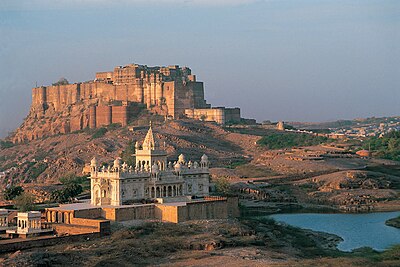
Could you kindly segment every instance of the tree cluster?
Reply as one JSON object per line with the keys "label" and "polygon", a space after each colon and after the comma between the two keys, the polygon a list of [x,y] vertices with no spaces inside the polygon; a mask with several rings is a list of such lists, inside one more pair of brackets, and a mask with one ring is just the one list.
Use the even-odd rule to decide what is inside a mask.
{"label": "tree cluster", "polygon": [[10,186],[3,191],[3,195],[5,200],[12,200],[21,195],[24,191],[24,189],[20,186]]}
{"label": "tree cluster", "polygon": [[380,158],[388,159],[393,160],[400,161],[400,132],[396,131],[393,131],[381,137],[372,137],[364,143],[364,148],[373,151],[374,155]]}
{"label": "tree cluster", "polygon": [[135,154],[135,142],[133,141],[129,141],[127,146],[126,149],[122,152],[120,156],[123,162],[125,162],[129,165],[127,166],[135,166],[135,162],[133,154]]}
{"label": "tree cluster", "polygon": [[328,141],[328,137],[316,136],[310,134],[300,133],[274,133],[263,137],[257,142],[260,145],[266,146],[270,149],[275,149],[290,148],[300,146],[311,146],[320,144]]}
{"label": "tree cluster", "polygon": [[87,177],[83,177],[72,175],[74,174],[70,174],[66,176],[59,179],[63,184],[63,188],[59,190],[56,190],[51,193],[51,200],[54,201],[62,203],[72,201],[73,198],[77,196],[81,193],[83,192],[83,188],[81,184],[85,182],[86,178]]}

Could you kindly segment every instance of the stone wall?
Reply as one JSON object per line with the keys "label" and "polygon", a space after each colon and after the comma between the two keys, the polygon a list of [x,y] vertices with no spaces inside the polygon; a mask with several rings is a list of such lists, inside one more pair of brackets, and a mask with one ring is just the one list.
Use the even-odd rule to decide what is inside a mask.
{"label": "stone wall", "polygon": [[[106,126],[112,123],[119,123],[125,126],[138,113],[131,110],[129,103],[141,104],[152,112],[163,116],[167,115],[172,118],[180,118],[185,116],[186,110],[197,110],[189,117],[200,118],[205,111],[209,121],[216,121],[222,124],[227,120],[240,120],[238,110],[231,110],[210,109],[204,98],[204,86],[202,82],[198,82],[189,68],[176,66],[162,67],[150,67],[142,65],[131,64],[123,67],[116,67],[112,72],[98,72],[94,81],[64,85],[43,86],[32,89],[32,103],[29,115],[12,137],[12,141],[16,143],[57,134],[62,134],[81,130],[87,127],[94,128]],[[112,104],[119,101],[126,104],[118,105]],[[202,114],[201,110],[205,110]]]}
{"label": "stone wall", "polygon": [[103,210],[103,217],[110,220],[117,221],[138,220],[155,219],[155,214],[154,212],[155,208],[154,204],[144,204],[142,205],[137,205],[125,207],[115,208],[105,208],[107,207],[102,208]]}
{"label": "stone wall", "polygon": [[219,219],[226,219],[232,215],[232,217],[237,217],[238,213],[238,207],[234,205],[238,204],[237,199],[230,200],[228,205],[228,198],[206,198],[202,201],[197,201],[185,203],[163,204],[156,204],[155,215],[156,219],[166,222],[178,223],[191,220]]}
{"label": "stone wall", "polygon": [[[180,202],[157,204],[145,204],[127,205],[116,207],[98,207],[98,208],[67,210],[64,208],[52,208],[46,209],[46,217],[48,222],[83,226],[82,231],[85,231],[84,227],[90,227],[104,230],[100,231],[108,231],[109,227],[109,220],[116,221],[141,220],[157,220],[176,223],[192,220],[217,219],[225,219],[229,217],[239,217],[238,201],[237,197],[230,198],[222,197],[208,196],[203,198],[205,199],[189,202]],[[105,218],[106,220],[100,219]]]}
{"label": "stone wall", "polygon": [[224,124],[228,122],[240,122],[241,118],[240,111],[240,109],[238,108],[213,107],[215,108],[199,108],[185,109],[184,112],[186,117],[198,120],[210,121],[214,121],[220,124]]}
{"label": "stone wall", "polygon": [[226,123],[231,122],[235,123],[236,122],[240,122],[241,120],[240,108],[224,108],[225,116],[225,121]]}

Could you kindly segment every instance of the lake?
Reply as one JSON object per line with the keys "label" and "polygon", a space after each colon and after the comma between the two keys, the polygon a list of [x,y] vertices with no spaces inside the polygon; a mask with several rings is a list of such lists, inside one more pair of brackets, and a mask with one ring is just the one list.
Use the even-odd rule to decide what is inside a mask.
{"label": "lake", "polygon": [[386,220],[399,216],[400,212],[378,212],[374,213],[346,214],[316,214],[312,213],[294,214],[278,214],[267,216],[274,219],[296,227],[335,234],[343,238],[345,240],[339,243],[338,248],[343,251],[350,251],[356,248],[363,247],[370,247],[379,251],[384,250],[395,244],[400,244],[400,229],[384,225]]}

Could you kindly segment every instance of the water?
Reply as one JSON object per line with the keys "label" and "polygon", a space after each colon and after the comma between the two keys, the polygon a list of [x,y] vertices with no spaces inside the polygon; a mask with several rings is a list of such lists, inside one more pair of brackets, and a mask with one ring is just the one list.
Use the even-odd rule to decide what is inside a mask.
{"label": "water", "polygon": [[386,220],[399,216],[400,212],[383,212],[381,213],[345,214],[279,214],[268,216],[278,221],[284,222],[290,225],[306,229],[310,229],[316,231],[331,233],[341,237],[345,240],[339,243],[338,248],[343,251],[349,251],[361,247],[370,247],[379,251],[384,250],[395,244],[400,244],[400,229],[384,225]]}

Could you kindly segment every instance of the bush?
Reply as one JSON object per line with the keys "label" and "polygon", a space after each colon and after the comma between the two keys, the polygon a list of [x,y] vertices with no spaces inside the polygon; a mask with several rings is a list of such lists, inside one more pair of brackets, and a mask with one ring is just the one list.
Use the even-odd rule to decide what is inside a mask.
{"label": "bush", "polygon": [[18,209],[19,211],[24,212],[32,210],[34,207],[35,197],[32,195],[28,193],[24,193],[15,198],[15,205]]}
{"label": "bush", "polygon": [[5,189],[3,193],[4,195],[5,200],[12,200],[21,195],[24,191],[24,189],[20,186],[12,186],[10,187]]}
{"label": "bush", "polygon": [[14,146],[15,145],[11,142],[10,141],[6,141],[0,140],[0,149],[10,148]]}
{"label": "bush", "polygon": [[81,184],[84,184],[88,182],[86,176],[76,176],[73,174],[68,174],[65,176],[60,178],[60,181],[64,184],[63,189],[59,190],[56,190],[52,192],[50,197],[52,201],[61,202],[61,203],[70,201],[71,200],[78,195],[83,192],[83,188]]}
{"label": "bush", "polygon": [[376,137],[372,137],[365,142],[363,147],[366,149],[370,149],[374,154],[376,156],[380,158],[388,159],[393,160],[400,161],[400,132],[395,131],[387,134],[381,138]]}
{"label": "bush", "polygon": [[225,177],[219,177],[215,182],[216,188],[216,192],[221,195],[227,195],[231,193],[231,189],[230,184],[227,178]]}
{"label": "bush", "polygon": [[99,138],[104,136],[108,130],[105,128],[103,127],[98,129],[93,133],[92,138],[93,139]]}
{"label": "bush", "polygon": [[299,146],[309,146],[318,145],[327,141],[328,141],[328,137],[315,136],[310,134],[298,133],[275,133],[262,137],[257,143],[257,144],[268,147],[270,149],[276,149],[289,148]]}
{"label": "bush", "polygon": [[45,163],[40,162],[36,164],[29,169],[29,173],[27,174],[31,175],[29,177],[33,180],[34,180],[47,169],[48,165]]}
{"label": "bush", "polygon": [[126,162],[128,165],[129,166],[135,166],[135,159],[133,155],[135,152],[135,142],[133,141],[129,141],[127,146],[125,150],[121,153],[120,158],[121,156],[122,161]]}

